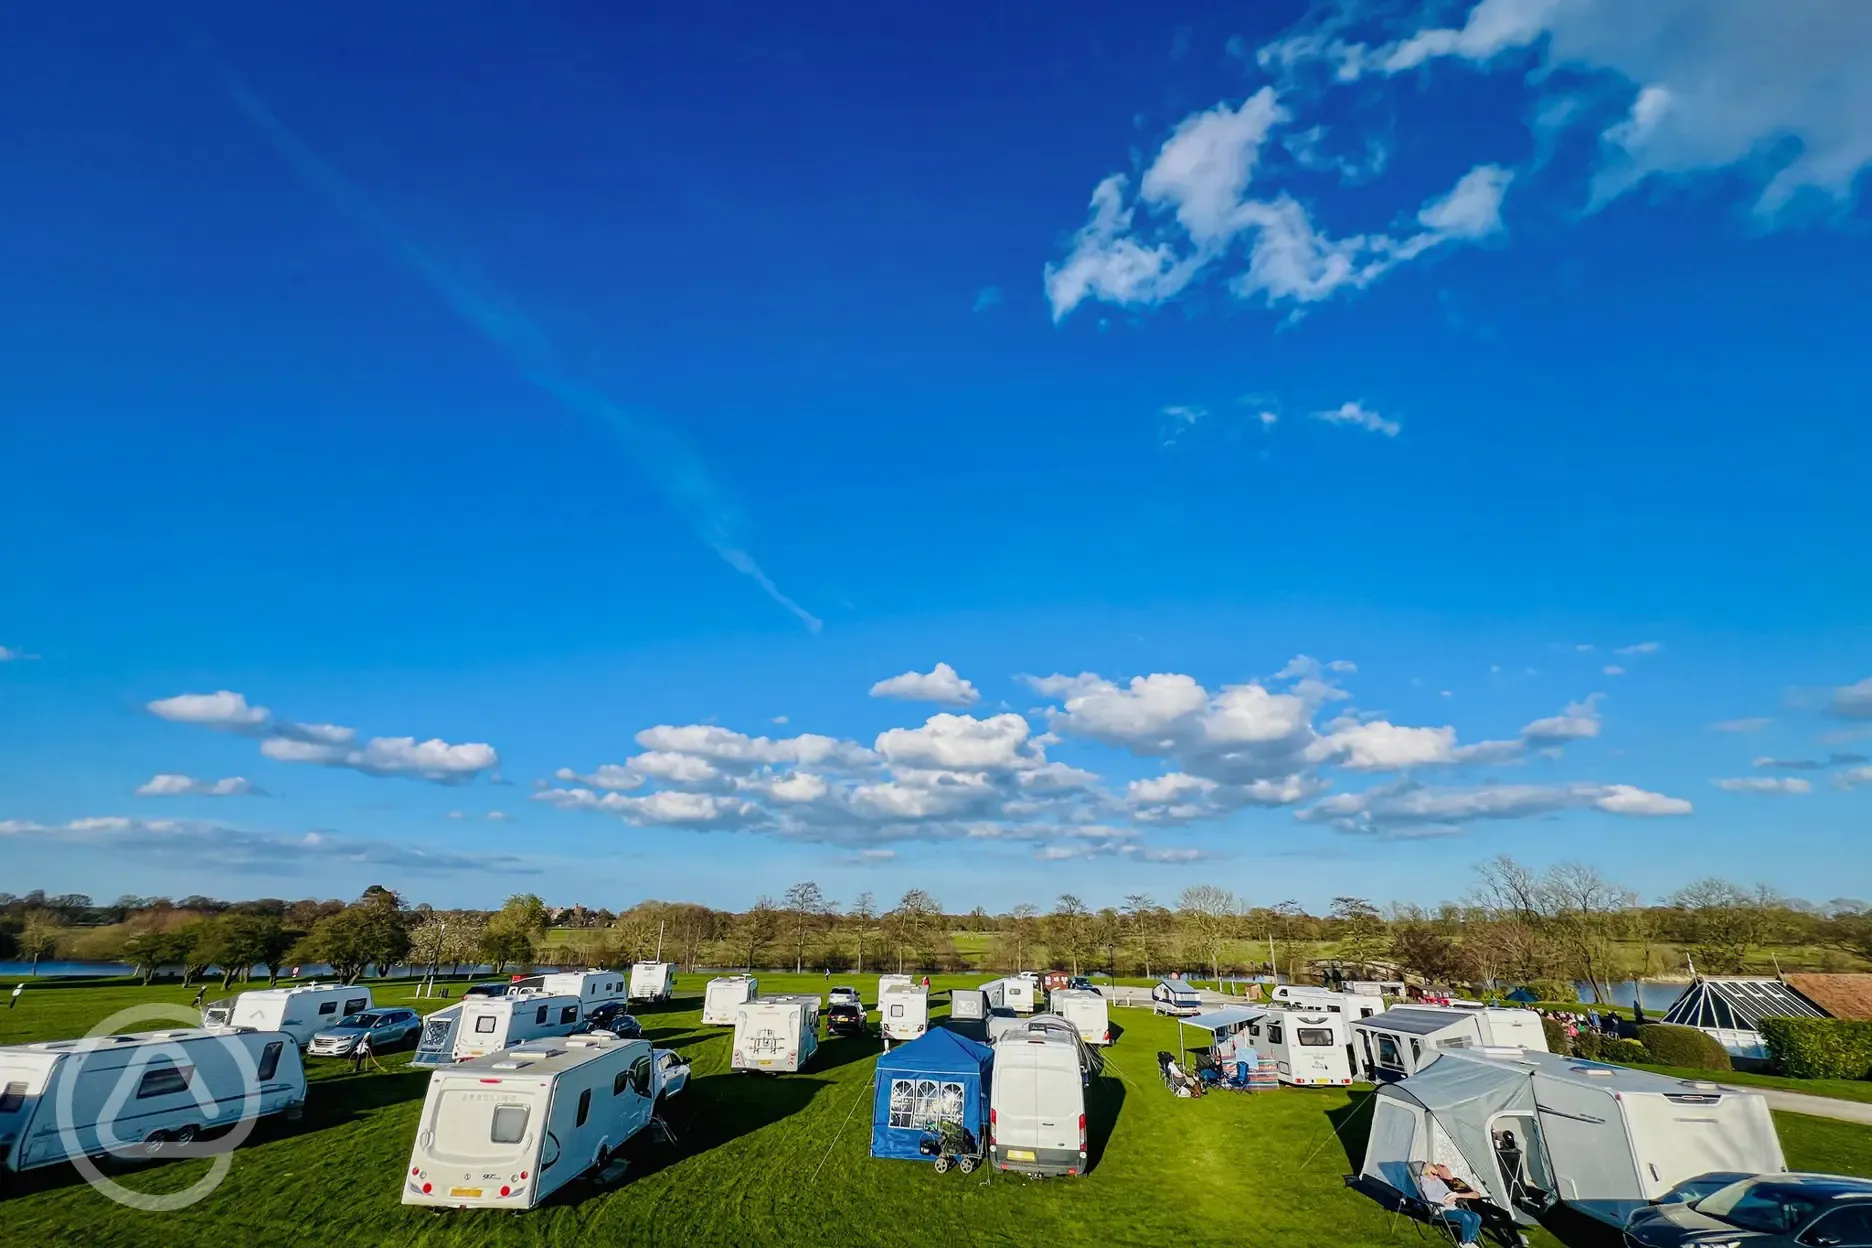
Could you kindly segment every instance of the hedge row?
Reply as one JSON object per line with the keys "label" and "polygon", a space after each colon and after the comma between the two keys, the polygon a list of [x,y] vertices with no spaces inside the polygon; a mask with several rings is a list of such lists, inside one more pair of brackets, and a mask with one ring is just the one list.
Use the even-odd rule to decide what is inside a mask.
{"label": "hedge row", "polygon": [[1669,1024],[1649,1024],[1638,1028],[1638,1039],[1654,1064],[1691,1069],[1726,1071],[1734,1069],[1729,1055],[1713,1037],[1696,1028]]}
{"label": "hedge row", "polygon": [[1803,1078],[1872,1079],[1872,1022],[1850,1020],[1773,1017],[1762,1020],[1759,1029],[1770,1051],[1776,1069],[1782,1074]]}
{"label": "hedge row", "polygon": [[1589,1060],[1625,1064],[1641,1064],[1653,1061],[1650,1051],[1638,1040],[1615,1037],[1584,1029],[1574,1040],[1573,1049],[1578,1056]]}

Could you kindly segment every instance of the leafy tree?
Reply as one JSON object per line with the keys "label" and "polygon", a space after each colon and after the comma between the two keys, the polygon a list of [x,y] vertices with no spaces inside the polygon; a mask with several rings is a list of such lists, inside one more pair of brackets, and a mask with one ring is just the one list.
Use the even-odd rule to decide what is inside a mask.
{"label": "leafy tree", "polygon": [[1371,961],[1383,953],[1385,944],[1385,926],[1378,908],[1364,898],[1342,896],[1333,898],[1330,916],[1342,925],[1341,944],[1346,959],[1367,970]]}
{"label": "leafy tree", "polygon": [[244,975],[256,964],[268,967],[270,981],[276,981],[279,967],[296,939],[277,916],[229,911],[207,924],[201,934],[195,955],[206,965],[218,966],[222,972],[222,989],[229,989],[237,976]]}
{"label": "leafy tree", "polygon": [[148,985],[162,966],[180,963],[188,956],[191,941],[187,935],[178,931],[168,931],[153,927],[146,927],[134,931],[125,936],[118,947],[117,953],[120,960],[130,964],[144,985]]}
{"label": "leafy tree", "polygon": [[499,911],[488,918],[480,936],[479,952],[497,973],[510,964],[529,965],[535,960],[536,943],[544,936],[549,917],[545,904],[536,894],[510,895]]}
{"label": "leafy tree", "polygon": [[54,952],[60,935],[55,916],[47,910],[36,910],[28,913],[15,939],[15,944],[20,956],[31,963],[31,974],[36,977],[38,965],[42,958]]}

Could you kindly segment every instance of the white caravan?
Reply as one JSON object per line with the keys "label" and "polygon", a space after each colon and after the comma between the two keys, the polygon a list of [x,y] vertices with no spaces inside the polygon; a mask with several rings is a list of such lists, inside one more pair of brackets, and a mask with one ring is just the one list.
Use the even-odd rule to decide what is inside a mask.
{"label": "white caravan", "polygon": [[916,982],[912,977],[899,974],[888,974],[879,976],[878,985],[878,1000],[881,1005],[884,995],[894,987],[913,987]]}
{"label": "white caravan", "polygon": [[712,978],[705,987],[701,1022],[706,1025],[731,1026],[735,1023],[737,1006],[758,997],[758,978],[747,975]]}
{"label": "white caravan", "polygon": [[882,1034],[886,1043],[893,1041],[904,1042],[917,1039],[926,1032],[928,1020],[928,991],[920,986],[894,985],[881,998],[879,1008]]}
{"label": "white caravan", "polygon": [[598,1005],[626,999],[626,978],[622,971],[594,969],[582,971],[549,973],[539,978],[539,987],[550,993],[580,997],[583,1012],[589,1013],[592,1008]]}
{"label": "white caravan", "polygon": [[629,981],[628,999],[632,1001],[667,1001],[674,995],[676,980],[674,964],[661,962],[637,962],[632,965]]}
{"label": "white caravan", "polygon": [[452,1053],[456,1062],[478,1058],[536,1038],[567,1035],[577,1028],[583,1017],[579,998],[530,989],[500,997],[476,998],[463,1001],[456,1025]]}
{"label": "white caravan", "polygon": [[1108,1002],[1099,992],[1082,989],[1063,989],[1049,994],[1049,1010],[1073,1024],[1083,1041],[1089,1045],[1107,1045],[1111,1043]]}
{"label": "white caravan", "polygon": [[1428,1006],[1401,1006],[1353,1023],[1355,1060],[1360,1076],[1376,1083],[1408,1077],[1432,1062],[1444,1051],[1482,1046],[1514,1047],[1533,1052],[1548,1051],[1539,1015],[1529,1010]]}
{"label": "white caravan", "polygon": [[990,981],[981,985],[979,990],[982,994],[989,1011],[1007,1009],[1006,990],[1007,979],[1003,978]]}
{"label": "white caravan", "polygon": [[403,1204],[467,1208],[529,1209],[574,1178],[606,1164],[610,1155],[651,1121],[661,1091],[659,1070],[649,1041],[596,1034],[526,1044],[432,1073],[402,1194]]}
{"label": "white caravan", "polygon": [[1273,1067],[1280,1082],[1296,1086],[1343,1086],[1353,1083],[1354,1071],[1347,1021],[1342,1015],[1324,1012],[1314,1013],[1299,1009],[1269,1011],[1248,1022],[1245,1030],[1248,1040],[1258,1057]]}
{"label": "white caravan", "polygon": [[986,994],[981,989],[951,989],[950,1016],[952,1020],[980,1022],[987,1018],[989,1006]]}
{"label": "white caravan", "polygon": [[343,1017],[374,1008],[370,989],[354,985],[310,983],[288,987],[244,991],[231,1000],[214,1002],[202,1010],[204,1027],[228,1026],[285,1032],[303,1049],[317,1032],[334,1025]]}
{"label": "white caravan", "polygon": [[1269,1003],[1281,1008],[1303,1008],[1312,1012],[1327,1012],[1340,1014],[1352,1021],[1382,1013],[1386,1009],[1382,996],[1348,992],[1335,992],[1324,988],[1302,985],[1279,985],[1274,988]]}
{"label": "white caravan", "polygon": [[995,1044],[990,1090],[990,1129],[992,1161],[997,1168],[1038,1175],[1080,1175],[1085,1172],[1087,1157],[1086,1111],[1079,1045],[1066,1037],[1039,1031],[1023,1030],[1008,1033]]}
{"label": "white caravan", "polygon": [[1439,1161],[1526,1226],[1557,1201],[1620,1228],[1632,1213],[1689,1179],[1714,1172],[1773,1173],[1787,1169],[1772,1118],[1762,1094],[1537,1052],[1473,1049],[1448,1051],[1418,1075],[1379,1087],[1360,1180],[1417,1198],[1415,1169],[1425,1161]]}
{"label": "white caravan", "polygon": [[415,1051],[410,1060],[411,1066],[428,1068],[453,1063],[456,1032],[464,1002],[459,1002],[425,1015]]}
{"label": "white caravan", "polygon": [[819,998],[815,996],[782,996],[756,999],[738,1006],[732,1043],[731,1069],[738,1071],[797,1072],[808,1063],[818,1047]]}
{"label": "white caravan", "polygon": [[285,1033],[224,1028],[194,1028],[0,1047],[0,1170],[22,1171],[94,1155],[157,1155],[165,1142],[188,1143],[201,1131],[281,1113],[297,1116],[306,1098],[306,1080],[298,1046]]}
{"label": "white caravan", "polygon": [[1030,1014],[1036,1011],[1042,990],[1038,978],[1025,975],[1019,975],[1003,980],[1005,1007],[1020,1013]]}

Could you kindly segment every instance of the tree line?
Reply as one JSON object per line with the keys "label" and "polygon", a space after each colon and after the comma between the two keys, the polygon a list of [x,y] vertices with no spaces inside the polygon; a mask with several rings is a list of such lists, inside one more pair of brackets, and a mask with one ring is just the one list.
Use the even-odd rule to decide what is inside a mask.
{"label": "tree line", "polygon": [[1756,965],[1767,949],[1786,953],[1784,969],[1845,970],[1872,960],[1872,906],[1844,897],[1820,906],[1715,878],[1699,880],[1650,905],[1589,864],[1563,863],[1539,871],[1503,854],[1477,864],[1465,896],[1430,907],[1340,895],[1318,915],[1292,900],[1257,904],[1218,884],[1194,884],[1164,903],[1143,892],[1097,908],[1071,893],[994,912],[949,913],[926,890],[910,889],[888,906],[866,891],[842,906],[808,880],[737,913],[686,902],[646,901],[619,911],[550,907],[535,894],[515,894],[499,910],[435,909],[376,884],[354,901],[125,898],[101,907],[82,896],[0,895],[0,956],[34,962],[51,955],[129,963],[146,981],[164,967],[179,967],[191,981],[217,967],[225,987],[260,966],[271,981],[289,966],[323,962],[347,980],[399,966],[457,974],[468,968],[516,969],[547,965],[622,965],[659,955],[686,967],[903,971],[1059,969],[1147,977],[1172,969],[1215,976],[1276,973],[1299,980],[1337,973],[1472,985],[1579,981],[1604,1001],[1618,981],[1686,970],[1731,974]]}

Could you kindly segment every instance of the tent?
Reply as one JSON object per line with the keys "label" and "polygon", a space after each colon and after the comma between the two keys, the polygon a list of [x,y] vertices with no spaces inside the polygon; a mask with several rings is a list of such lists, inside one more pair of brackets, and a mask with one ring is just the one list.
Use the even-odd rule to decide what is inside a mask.
{"label": "tent", "polygon": [[1764,1017],[1829,1018],[1827,1011],[1795,989],[1777,979],[1757,977],[1697,978],[1665,1015],[1663,1022],[1697,1028],[1714,1037],[1733,1058],[1756,1063],[1766,1062],[1770,1056],[1758,1028]]}
{"label": "tent", "polygon": [[1538,1002],[1540,998],[1532,989],[1524,986],[1515,989],[1506,995],[1506,999],[1519,1004],[1530,1005]]}
{"label": "tent", "polygon": [[959,1123],[979,1143],[984,1143],[988,1112],[989,1077],[993,1062],[992,1048],[940,1027],[882,1054],[877,1061],[871,1155],[879,1157],[930,1161],[919,1152],[919,1144],[931,1122],[940,1119]]}

